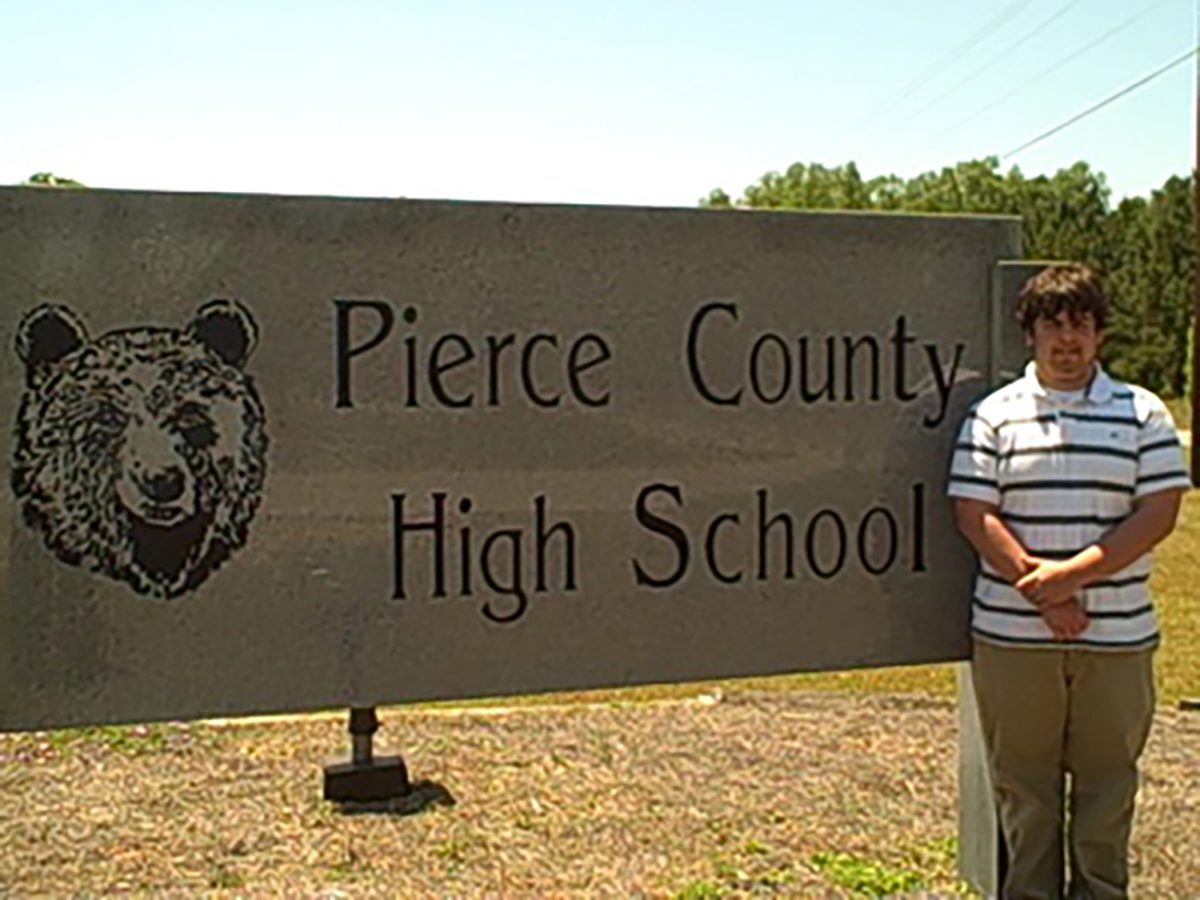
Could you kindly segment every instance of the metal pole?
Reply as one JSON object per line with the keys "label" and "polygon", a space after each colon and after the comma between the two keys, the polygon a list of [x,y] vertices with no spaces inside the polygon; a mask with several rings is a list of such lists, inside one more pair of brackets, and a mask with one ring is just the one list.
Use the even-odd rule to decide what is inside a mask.
{"label": "metal pole", "polygon": [[[1200,377],[1200,56],[1194,60],[1195,70],[1194,98],[1195,106],[1194,136],[1195,146],[1195,163],[1192,174],[1193,186],[1193,314],[1190,400],[1191,408],[1191,476],[1193,484],[1200,486],[1200,405],[1197,401],[1197,381]],[[1186,698],[1180,701],[1180,708],[1185,711],[1200,711],[1200,699]],[[1200,0],[1196,0],[1194,40],[1200,40]]]}
{"label": "metal pole", "polygon": [[373,735],[380,728],[375,706],[366,708],[354,708],[350,709],[349,727],[352,743],[351,759],[355,764],[368,765],[373,762]]}
{"label": "metal pole", "polygon": [[[1191,410],[1191,475],[1193,484],[1200,484],[1200,405],[1197,401],[1197,381],[1200,377],[1200,56],[1194,60],[1195,72],[1194,101],[1195,105],[1194,137],[1195,147],[1195,161],[1192,176],[1193,186],[1193,310],[1190,400]],[[1200,2],[1196,3],[1196,37],[1200,40]]]}
{"label": "metal pole", "polygon": [[375,756],[372,739],[380,724],[375,707],[355,707],[350,709],[348,728],[351,739],[351,754],[349,759],[333,761],[324,768],[324,799],[340,803],[354,803],[388,801],[408,794],[411,789],[405,764],[400,756]]}

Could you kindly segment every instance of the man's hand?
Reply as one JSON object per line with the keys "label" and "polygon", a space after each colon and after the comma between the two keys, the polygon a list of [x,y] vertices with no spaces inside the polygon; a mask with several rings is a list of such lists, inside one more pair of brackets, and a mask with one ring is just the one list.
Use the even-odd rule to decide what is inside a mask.
{"label": "man's hand", "polygon": [[1065,604],[1077,594],[1083,586],[1083,581],[1079,576],[1077,567],[1071,565],[1070,561],[1058,561],[1032,557],[1032,568],[1015,582],[1014,586],[1028,600],[1044,612],[1048,608]]}
{"label": "man's hand", "polygon": [[1076,599],[1072,598],[1066,602],[1041,608],[1041,614],[1056,639],[1062,641],[1072,640],[1076,638],[1088,627],[1089,618]]}
{"label": "man's hand", "polygon": [[1015,582],[1015,586],[1025,598],[1038,607],[1043,619],[1057,640],[1066,641],[1075,639],[1088,627],[1089,619],[1077,597],[1084,584],[1076,569],[1065,562],[1034,557],[1030,560],[1033,568]]}

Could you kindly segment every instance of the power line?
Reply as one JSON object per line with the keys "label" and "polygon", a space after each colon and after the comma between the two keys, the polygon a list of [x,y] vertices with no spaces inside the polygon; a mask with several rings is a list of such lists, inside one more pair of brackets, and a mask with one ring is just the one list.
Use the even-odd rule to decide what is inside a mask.
{"label": "power line", "polygon": [[[1200,53],[1200,43],[1193,48],[1147,75],[1130,84],[1062,123],[996,158],[998,162],[1008,159],[1078,122],[1084,118],[1146,85]],[[936,200],[953,191],[961,191],[958,167],[944,167],[944,171],[948,171],[950,179],[939,188],[921,197],[920,200],[927,203]],[[1198,67],[1197,82],[1200,87],[1200,67]]]}
{"label": "power line", "polygon": [[1086,117],[1158,78],[1162,75],[1189,60],[1200,51],[1200,44],[1146,76],[1120,90],[1064,122],[1002,155],[1000,159],[1005,160],[1076,123]]}
{"label": "power line", "polygon": [[1071,62],[1094,49],[1129,27],[1141,18],[1156,8],[1164,4],[1167,0],[1155,0],[1124,21],[1073,53],[1059,60],[1033,77],[942,133],[942,137],[952,134],[1056,71]]}
{"label": "power line", "polygon": [[1006,59],[1008,55],[1039,34],[1077,5],[1078,0],[1070,0],[1049,18],[1042,22],[1017,40],[1007,46],[987,62],[959,81],[950,88],[926,104],[896,125],[888,128],[879,136],[884,136],[913,122],[934,106],[953,95],[1000,62]]}
{"label": "power line", "polygon": [[947,54],[929,66],[882,101],[867,115],[867,119],[871,119],[895,105],[915,92],[940,73],[944,69],[957,61],[1032,2],[1032,0],[1013,0],[1007,6],[975,32],[955,47]]}

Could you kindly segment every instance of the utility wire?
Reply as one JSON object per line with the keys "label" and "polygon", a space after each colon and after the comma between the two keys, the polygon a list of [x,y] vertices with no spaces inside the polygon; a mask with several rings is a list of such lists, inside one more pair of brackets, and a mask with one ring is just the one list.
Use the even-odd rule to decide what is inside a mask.
{"label": "utility wire", "polygon": [[1148,75],[1129,85],[1062,123],[1013,149],[1002,155],[1000,159],[1005,160],[1027,149],[1072,125],[1086,117],[1158,78],[1169,71],[1189,60],[1200,51],[1200,44]]}
{"label": "utility wire", "polygon": [[[1076,123],[1086,117],[1146,85],[1200,53],[1200,43],[1190,50],[1162,66],[1153,72],[1130,84],[1076,115],[1045,132],[998,157],[999,161],[1007,160],[1029,148]],[[925,202],[936,200],[953,191],[961,191],[957,166],[953,168],[949,168],[950,179],[941,188],[923,196],[921,200]]]}
{"label": "utility wire", "polygon": [[886,129],[878,137],[883,137],[913,122],[934,106],[961,90],[981,75],[1003,61],[1014,51],[1028,42],[1047,28],[1077,5],[1078,0],[1070,0],[1049,18],[1045,20],[1014,42],[1010,44],[984,64],[956,83],[952,87],[924,105],[899,123]]}
{"label": "utility wire", "polygon": [[873,119],[917,91],[947,67],[955,63],[1024,8],[1030,4],[1033,0],[1013,0],[1007,6],[975,32],[955,47],[945,56],[936,61],[890,95],[868,113],[867,119]]}
{"label": "utility wire", "polygon": [[1129,18],[1078,50],[1059,60],[1033,77],[942,133],[942,138],[957,131],[1069,63],[1094,49],[1126,29],[1154,9],[1164,4],[1167,0],[1155,0]]}

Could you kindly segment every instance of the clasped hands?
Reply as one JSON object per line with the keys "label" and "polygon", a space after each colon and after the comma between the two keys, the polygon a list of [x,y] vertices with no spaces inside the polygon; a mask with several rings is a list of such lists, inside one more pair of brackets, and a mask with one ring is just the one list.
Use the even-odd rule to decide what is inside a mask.
{"label": "clasped hands", "polygon": [[1038,609],[1057,640],[1072,640],[1077,637],[1086,629],[1089,619],[1078,599],[1078,594],[1083,585],[1076,571],[1068,562],[1028,557],[1029,570],[1015,582],[1016,589]]}

